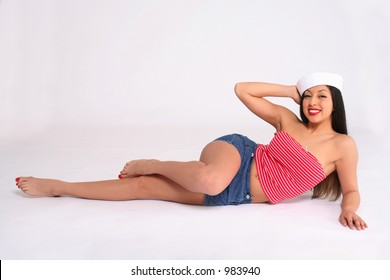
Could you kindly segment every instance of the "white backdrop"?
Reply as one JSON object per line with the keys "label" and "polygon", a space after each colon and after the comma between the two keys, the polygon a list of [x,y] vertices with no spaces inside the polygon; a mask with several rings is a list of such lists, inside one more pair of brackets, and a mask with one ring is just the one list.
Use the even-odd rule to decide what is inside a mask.
{"label": "white backdrop", "polygon": [[[386,127],[389,119],[388,77],[390,73],[390,13],[388,0],[302,0],[298,1],[210,0],[183,1],[179,0],[112,1],[62,0],[0,0],[0,259],[207,259],[327,259],[390,259],[390,240],[388,171],[389,139]],[[14,185],[14,177],[21,176],[53,177],[72,181],[115,178],[125,161],[139,157],[165,157],[171,159],[194,159],[204,144],[221,133],[238,131],[261,143],[272,136],[272,128],[249,113],[234,95],[233,88],[236,81],[260,81],[294,84],[301,76],[314,71],[327,71],[339,73],[345,77],[344,96],[350,133],[357,141],[360,152],[359,179],[362,196],[361,214],[371,226],[365,233],[345,232],[338,223],[339,204],[299,198],[276,206],[260,205],[208,209],[158,202],[143,201],[118,203],[60,198],[26,199]],[[238,244],[245,238],[246,245],[227,248],[225,239]],[[281,103],[297,111],[294,101],[279,99]]]}
{"label": "white backdrop", "polygon": [[234,82],[256,80],[292,84],[302,75],[315,71],[333,71],[345,76],[345,99],[350,128],[368,130],[378,136],[383,136],[386,117],[387,83],[390,60],[390,30],[389,5],[386,0],[300,1],[279,0],[275,1],[201,1],[156,0],[136,1],[116,0],[112,1],[46,0],[29,1],[17,0],[2,0],[0,6],[0,124],[2,128],[24,127],[26,123],[40,125],[64,123],[111,124],[120,125],[139,124],[162,125],[166,124],[219,126],[228,124],[233,127],[244,124],[253,125],[257,122],[235,98],[233,92]]}

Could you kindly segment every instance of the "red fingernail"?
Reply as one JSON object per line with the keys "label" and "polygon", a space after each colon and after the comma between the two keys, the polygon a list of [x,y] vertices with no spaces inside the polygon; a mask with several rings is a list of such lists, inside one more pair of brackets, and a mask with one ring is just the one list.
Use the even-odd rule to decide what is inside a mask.
{"label": "red fingernail", "polygon": [[122,179],[123,177],[120,173],[118,176],[119,179]]}
{"label": "red fingernail", "polygon": [[19,176],[18,178],[15,179],[16,182],[19,182],[20,180]]}

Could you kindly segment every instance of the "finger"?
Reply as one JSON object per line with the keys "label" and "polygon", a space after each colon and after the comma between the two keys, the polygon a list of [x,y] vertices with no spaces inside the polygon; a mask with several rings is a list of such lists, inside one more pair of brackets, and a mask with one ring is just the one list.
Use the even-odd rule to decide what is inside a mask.
{"label": "finger", "polygon": [[365,230],[367,227],[364,221],[362,219],[360,222],[361,230]]}
{"label": "finger", "polygon": [[362,231],[363,230],[367,228],[367,224],[362,220],[360,221],[361,227]]}
{"label": "finger", "polygon": [[354,222],[352,218],[347,218],[348,227],[353,230],[354,228],[355,230],[355,227]]}
{"label": "finger", "polygon": [[361,221],[358,219],[354,221],[355,227],[359,232],[362,228]]}
{"label": "finger", "polygon": [[346,219],[342,216],[340,216],[339,221],[345,228],[347,225]]}
{"label": "finger", "polygon": [[356,215],[355,217],[355,221],[356,227],[358,230],[364,230],[367,226],[367,224],[365,222],[360,216]]}
{"label": "finger", "polygon": [[359,216],[357,215],[351,215],[350,219],[352,223],[353,226],[353,230],[354,229],[360,230],[361,228],[360,220],[361,220]]}

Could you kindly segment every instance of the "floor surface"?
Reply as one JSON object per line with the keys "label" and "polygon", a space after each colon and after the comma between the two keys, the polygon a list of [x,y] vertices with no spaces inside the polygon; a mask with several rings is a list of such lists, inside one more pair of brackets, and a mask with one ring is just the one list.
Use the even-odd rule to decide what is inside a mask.
{"label": "floor surface", "polygon": [[[135,158],[153,158],[183,160],[196,159],[203,145],[222,134],[232,132],[214,128],[136,127],[120,128],[58,125],[54,127],[32,128],[23,131],[15,130],[2,136],[0,150],[1,175],[0,180],[0,258],[12,260],[25,259],[196,259],[353,259],[390,259],[390,204],[388,200],[390,191],[386,178],[389,167],[388,161],[389,155],[386,143],[368,144],[363,133],[355,136],[360,150],[359,179],[362,203],[358,213],[367,221],[369,228],[363,232],[353,231],[343,227],[337,222],[341,203],[322,200],[311,200],[309,194],[275,205],[266,204],[218,207],[191,206],[159,201],[127,201],[121,202],[97,201],[64,197],[58,198],[34,198],[26,196],[15,187],[14,178],[28,175],[72,181],[89,181],[115,178],[125,162]],[[264,141],[253,136],[257,142]]]}

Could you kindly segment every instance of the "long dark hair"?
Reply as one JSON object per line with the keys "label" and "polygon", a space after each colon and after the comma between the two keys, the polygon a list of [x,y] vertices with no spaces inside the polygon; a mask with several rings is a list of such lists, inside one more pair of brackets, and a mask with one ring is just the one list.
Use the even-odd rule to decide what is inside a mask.
{"label": "long dark hair", "polygon": [[[340,90],[336,88],[331,86],[327,86],[331,93],[333,103],[332,122],[332,126],[333,130],[340,134],[344,134],[348,135],[345,108],[343,99]],[[336,200],[340,197],[341,193],[341,185],[336,170],[334,172],[328,175],[325,180],[324,180],[315,187],[314,186],[312,198],[328,198],[332,200]],[[308,124],[308,120],[303,112],[303,98],[301,98],[300,110],[300,114],[302,122],[306,125]]]}

